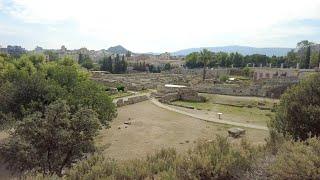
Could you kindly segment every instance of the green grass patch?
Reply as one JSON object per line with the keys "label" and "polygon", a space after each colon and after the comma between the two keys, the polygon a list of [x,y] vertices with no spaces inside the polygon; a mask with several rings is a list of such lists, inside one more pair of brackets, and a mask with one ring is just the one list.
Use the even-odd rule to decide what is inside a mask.
{"label": "green grass patch", "polygon": [[[189,107],[193,107],[195,109],[200,110],[204,110],[214,112],[219,112],[223,113],[222,118],[223,116],[223,119],[232,121],[237,122],[247,123],[261,125],[266,126],[268,121],[274,116],[274,113],[269,110],[262,110],[256,107],[249,108],[246,106],[248,102],[241,102],[234,103],[230,105],[216,104],[211,101],[205,102],[204,103],[198,102],[178,101],[172,102],[173,106],[174,105]],[[243,107],[239,106],[239,107],[235,106],[235,104],[240,105],[244,105]],[[249,102],[251,104],[255,103],[253,102]]]}

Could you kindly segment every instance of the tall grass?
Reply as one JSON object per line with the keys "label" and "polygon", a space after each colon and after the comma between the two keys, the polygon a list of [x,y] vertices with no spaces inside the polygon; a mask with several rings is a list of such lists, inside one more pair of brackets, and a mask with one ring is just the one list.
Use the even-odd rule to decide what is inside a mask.
{"label": "tall grass", "polygon": [[250,170],[252,163],[255,159],[256,150],[251,145],[244,141],[238,145],[233,145],[225,138],[221,137],[217,137],[213,142],[200,142],[196,147],[185,154],[179,154],[173,149],[163,149],[154,154],[149,156],[145,159],[139,159],[122,162],[116,162],[112,160],[103,158],[101,155],[95,155],[79,163],[67,172],[66,178],[74,180],[79,179],[233,179],[238,178],[247,171]]}
{"label": "tall grass", "polygon": [[[267,140],[267,145],[258,147],[253,146],[244,140],[237,144],[231,143],[225,137],[218,137],[211,142],[199,142],[194,148],[183,154],[177,153],[175,149],[163,149],[142,159],[137,159],[125,161],[118,161],[106,158],[100,154],[95,154],[76,164],[70,169],[66,171],[63,179],[74,180],[78,180],[83,179],[87,180],[108,179],[122,180],[141,179],[169,179],[193,180],[196,179],[277,179],[320,179],[320,138],[310,138],[305,141],[295,141],[283,138],[281,135],[271,131],[270,136]],[[30,175],[25,179],[35,179],[39,180],[43,179],[52,180],[61,179],[57,176]]]}
{"label": "tall grass", "polygon": [[275,162],[269,166],[269,171],[273,179],[315,179],[320,179],[320,138],[310,138],[305,141],[288,141],[284,142],[282,146],[279,149],[276,156]]}

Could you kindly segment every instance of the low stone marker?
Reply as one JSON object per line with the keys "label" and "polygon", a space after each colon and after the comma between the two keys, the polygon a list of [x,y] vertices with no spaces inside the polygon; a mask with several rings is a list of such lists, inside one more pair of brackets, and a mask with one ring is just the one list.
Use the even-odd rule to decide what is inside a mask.
{"label": "low stone marker", "polygon": [[228,132],[229,136],[234,137],[232,138],[237,138],[245,134],[246,131],[244,129],[240,128],[231,128],[227,130],[229,131]]}

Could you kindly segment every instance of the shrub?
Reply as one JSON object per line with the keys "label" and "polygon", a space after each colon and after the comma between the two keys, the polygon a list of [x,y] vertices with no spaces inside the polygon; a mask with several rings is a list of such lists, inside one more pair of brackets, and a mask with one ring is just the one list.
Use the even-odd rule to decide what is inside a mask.
{"label": "shrub", "polygon": [[242,74],[247,77],[251,77],[253,72],[251,71],[249,67],[246,67],[242,69]]}
{"label": "shrub", "polygon": [[271,127],[275,129],[286,136],[291,136],[296,140],[300,139],[304,140],[311,136],[320,136],[320,74],[317,73],[304,80],[297,85],[287,90],[281,97],[279,106],[277,107],[276,118],[271,121]]}
{"label": "shrub", "polygon": [[277,157],[274,163],[270,165],[269,169],[273,179],[320,179],[320,138],[309,138],[305,142],[301,141],[289,141],[285,142],[279,150]]}
{"label": "shrub", "polygon": [[117,86],[117,90],[120,91],[125,91],[125,87],[121,85],[122,86]]}
{"label": "shrub", "polygon": [[219,78],[220,82],[225,82],[230,78],[228,76],[224,75]]}
{"label": "shrub", "polygon": [[246,171],[250,170],[253,163],[256,157],[256,148],[253,147],[244,140],[240,145],[231,145],[226,138],[218,137],[211,142],[201,142],[192,150],[191,150],[186,154],[179,154],[173,149],[163,149],[145,159],[137,159],[128,161],[120,162],[104,158],[98,155],[95,155],[75,165],[66,175],[67,179],[133,179],[217,179],[225,179],[240,178]]}
{"label": "shrub", "polygon": [[71,116],[69,106],[67,106],[65,101],[57,101],[52,103],[46,108],[45,113],[37,112],[26,117],[16,126],[14,131],[4,144],[0,144],[1,160],[8,164],[9,169],[18,172],[31,171],[40,172],[44,174],[54,174],[61,175],[62,170],[70,165],[80,158],[84,156],[84,154],[93,152],[95,149],[94,142],[94,138],[97,134],[100,127],[100,124],[95,112],[90,109],[81,109]]}
{"label": "shrub", "polygon": [[266,148],[267,152],[269,152],[273,154],[276,154],[283,144],[287,139],[281,134],[279,133],[275,130],[271,128],[269,130],[269,136],[270,137],[266,138]]}
{"label": "shrub", "polygon": [[229,179],[238,178],[245,172],[250,169],[253,162],[255,158],[255,150],[245,141],[241,142],[240,146],[238,147],[233,146],[228,142],[226,138],[221,137],[217,137],[213,142],[209,143],[199,143],[197,147],[192,151],[178,163],[177,171],[179,179]]}

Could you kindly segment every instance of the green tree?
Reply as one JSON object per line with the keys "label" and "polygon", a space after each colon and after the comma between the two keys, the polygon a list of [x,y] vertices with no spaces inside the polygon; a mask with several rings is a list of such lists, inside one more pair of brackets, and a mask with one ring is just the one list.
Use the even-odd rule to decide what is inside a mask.
{"label": "green tree", "polygon": [[[54,62],[44,63],[42,64],[37,61],[32,62],[32,58],[22,57],[16,61],[10,61],[4,60],[1,56],[0,61],[0,113],[2,117],[12,117],[17,121],[21,121],[24,117],[37,111],[44,112],[45,107],[57,99],[65,99],[71,107],[72,112],[76,112],[82,107],[86,107],[92,109],[98,113],[98,116],[102,124],[107,125],[116,115],[116,110],[114,105],[102,87],[96,83],[90,80],[88,72],[82,70],[74,60],[67,58]],[[6,122],[5,118],[2,123]],[[39,67],[35,67],[38,63]]]}
{"label": "green tree", "polygon": [[68,104],[70,104],[72,112],[74,112],[78,110],[82,107],[93,109],[98,115],[99,121],[100,119],[101,124],[108,126],[109,122],[114,118],[115,118],[117,114],[115,105],[112,103],[112,99],[105,92],[103,87],[99,85],[92,81],[87,80],[85,81],[79,82],[71,89],[71,93],[67,99]]}
{"label": "green tree", "polygon": [[55,61],[59,60],[59,54],[56,52],[49,50],[45,51],[44,54],[48,56],[49,61]]}
{"label": "green tree", "polygon": [[121,61],[121,73],[125,73],[127,70],[127,63],[125,59],[125,56],[122,56]]}
{"label": "green tree", "polygon": [[90,70],[90,69],[94,68],[94,66],[93,61],[89,58],[85,60],[81,65],[83,67]]}
{"label": "green tree", "polygon": [[293,51],[295,50],[292,50],[287,53],[288,66],[295,67],[296,67],[297,63],[298,63],[298,59],[297,54]]}
{"label": "green tree", "polygon": [[19,124],[11,135],[8,141],[0,146],[1,157],[9,166],[10,170],[21,172],[28,170],[38,171],[44,174],[57,174],[61,176],[62,170],[78,160],[87,153],[91,153],[95,150],[94,143],[94,138],[98,133],[100,126],[99,122],[94,111],[89,109],[81,109],[74,114],[70,114],[69,108],[65,101],[61,101],[59,100],[49,105],[44,113],[37,112],[26,117]]}
{"label": "green tree", "polygon": [[303,40],[303,41],[297,43],[297,49],[301,49],[299,50],[303,52],[302,53],[300,56],[300,63],[302,68],[310,68],[311,49],[311,46],[315,44],[316,43],[311,42],[307,40]]}
{"label": "green tree", "polygon": [[311,53],[311,48],[309,45],[306,49],[305,63],[304,64],[305,68],[310,68]]}
{"label": "green tree", "polygon": [[252,72],[249,67],[247,67],[243,68],[242,72],[243,70],[243,75],[247,77],[251,77],[252,73]]}
{"label": "green tree", "polygon": [[78,63],[81,64],[85,61],[86,57],[86,55],[81,53],[79,53]]}
{"label": "green tree", "polygon": [[210,50],[204,49],[200,52],[200,56],[199,58],[200,60],[203,64],[203,81],[205,80],[206,76],[206,69],[208,64],[212,59],[212,52],[208,51]]}
{"label": "green tree", "polygon": [[235,67],[242,67],[243,65],[243,56],[237,52],[235,53],[231,53],[232,65],[233,63]]}
{"label": "green tree", "polygon": [[228,53],[223,52],[219,52],[215,54],[215,58],[218,64],[222,67],[230,67],[231,65],[231,61],[228,61]]}
{"label": "green tree", "polygon": [[320,61],[320,50],[318,54],[318,52],[313,52],[311,55],[310,63],[310,67],[313,68],[318,67],[320,62],[319,59]]}
{"label": "green tree", "polygon": [[101,65],[100,70],[105,71],[107,71],[111,73],[113,72],[113,64],[111,56],[107,57],[104,57],[101,62]]}
{"label": "green tree", "polygon": [[280,100],[280,105],[278,106],[275,119],[271,121],[271,127],[276,129],[277,131],[286,135],[292,136],[295,140],[300,139],[304,140],[311,136],[320,136],[320,74],[318,73],[313,75],[312,75],[295,86],[287,90],[282,96]]}
{"label": "green tree", "polygon": [[92,69],[94,67],[92,59],[89,57],[89,55],[84,54],[80,53],[79,56],[78,63],[83,67],[88,69]]}
{"label": "green tree", "polygon": [[195,68],[202,67],[202,65],[199,61],[199,54],[198,52],[194,52],[189,54],[186,56],[186,66],[189,68]]}
{"label": "green tree", "polygon": [[303,40],[297,43],[297,47],[298,49],[302,48],[306,48],[307,47],[316,44],[307,40]]}
{"label": "green tree", "polygon": [[122,69],[122,67],[119,54],[117,54],[114,60],[114,62],[113,73],[117,73],[115,74],[121,73]]}
{"label": "green tree", "polygon": [[171,70],[171,64],[170,63],[166,63],[164,67],[164,70]]}

